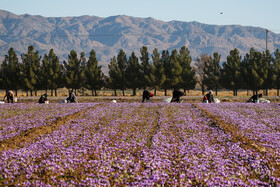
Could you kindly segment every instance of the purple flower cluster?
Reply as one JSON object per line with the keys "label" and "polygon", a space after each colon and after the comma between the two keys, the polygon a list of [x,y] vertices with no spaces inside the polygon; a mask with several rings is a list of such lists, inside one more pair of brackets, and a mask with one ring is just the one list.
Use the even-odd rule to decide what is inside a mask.
{"label": "purple flower cluster", "polygon": [[[32,186],[153,186],[157,185],[174,186],[257,186],[262,185],[267,186],[279,183],[280,179],[273,175],[273,168],[268,167],[267,162],[260,153],[247,149],[243,149],[238,142],[233,142],[230,134],[226,134],[222,129],[216,126],[211,126],[212,121],[204,115],[199,109],[188,103],[175,104],[163,103],[110,103],[89,108],[77,118],[69,121],[52,133],[39,137],[36,142],[27,145],[23,148],[0,152],[0,184],[7,185]],[[63,105],[67,108],[70,105]]]}
{"label": "purple flower cluster", "polygon": [[88,107],[88,104],[70,104],[66,106],[65,104],[50,104],[46,105],[42,104],[28,104],[18,103],[20,104],[4,105],[0,105],[0,141],[4,139],[10,138],[19,134],[23,131],[31,128],[38,127],[42,125],[46,125],[53,121],[58,117],[61,117],[69,115],[79,111]]}

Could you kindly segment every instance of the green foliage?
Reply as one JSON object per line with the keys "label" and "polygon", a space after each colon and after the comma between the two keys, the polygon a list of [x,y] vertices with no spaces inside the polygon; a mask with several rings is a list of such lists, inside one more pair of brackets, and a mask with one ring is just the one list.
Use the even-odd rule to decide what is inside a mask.
{"label": "green foliage", "polygon": [[42,89],[48,89],[55,90],[62,86],[62,67],[60,64],[59,59],[54,52],[54,51],[55,50],[51,49],[48,54],[45,54],[42,60],[42,62],[40,74],[41,79]]}
{"label": "green foliage", "polygon": [[195,72],[193,68],[191,66],[192,59],[190,55],[190,51],[184,46],[180,49],[179,54],[179,61],[181,68],[182,66],[181,80],[180,87],[184,89],[184,91],[194,89],[197,82],[195,76]]}
{"label": "green foliage", "polygon": [[[86,86],[87,89],[92,90],[92,96],[93,94],[93,90],[95,90],[95,91],[102,88],[103,84],[101,66],[98,66],[98,61],[96,57],[96,54],[94,50],[91,50],[90,54],[89,59],[86,63],[85,68]],[[95,94],[96,96],[96,91]]]}
{"label": "green foliage", "polygon": [[192,58],[188,49],[184,45],[178,52],[175,48],[170,55],[168,50],[163,50],[160,56],[158,49],[154,49],[152,55],[152,61],[150,62],[147,46],[143,46],[140,50],[140,57],[138,58],[134,52],[128,58],[123,50],[120,50],[117,57],[112,58],[109,65],[109,75],[108,80],[101,70],[94,50],[91,50],[90,55],[88,60],[86,60],[85,53],[81,53],[79,59],[77,53],[73,49],[69,54],[67,62],[60,63],[58,58],[52,49],[41,59],[39,52],[35,50],[33,46],[29,46],[27,53],[21,55],[22,63],[18,63],[17,55],[11,47],[0,66],[0,84],[1,89],[10,89],[17,90],[22,89],[26,91],[35,91],[35,96],[37,90],[42,89],[56,91],[57,88],[64,87],[76,89],[85,88],[95,91],[105,86],[105,78],[108,87],[115,90],[119,89],[123,91],[128,88],[133,89],[133,93],[136,94],[136,89],[143,88],[154,88],[156,93],[156,89],[184,89],[184,91],[194,89],[195,85],[200,84],[203,95],[206,88],[216,90],[216,94],[219,87],[233,90],[235,96],[237,94],[237,90],[243,88],[255,91],[262,89],[267,92],[267,90],[273,88],[280,89],[280,53],[278,48],[273,56],[269,51],[259,52],[252,48],[243,58],[239,54],[238,49],[233,49],[227,57],[227,61],[222,64],[222,69],[220,66],[220,56],[217,52],[210,56],[204,54],[197,58],[194,66],[191,66]]}
{"label": "green foliage", "polygon": [[141,81],[142,79],[141,83],[143,88],[145,89],[145,87],[150,87],[152,83],[151,76],[152,76],[151,71],[152,71],[151,68],[152,68],[150,63],[149,62],[149,55],[148,50],[146,46],[144,46],[140,49],[141,57],[140,55],[141,65],[141,72],[142,76]]}
{"label": "green foliage", "polygon": [[28,48],[28,52],[22,55],[21,57],[22,59],[24,83],[24,89],[26,90],[30,90],[32,96],[32,91],[35,91],[35,96],[37,90],[40,89],[41,86],[39,77],[40,73],[40,62],[41,58],[38,51],[35,52],[33,46],[29,46]]}
{"label": "green foliage", "polygon": [[216,52],[213,54],[213,58],[211,57],[210,56],[210,61],[207,61],[209,62],[205,64],[205,71],[206,77],[204,81],[204,83],[210,91],[211,90],[215,90],[217,96],[217,92],[218,88],[220,88],[219,82],[220,76],[220,60],[221,56]]}
{"label": "green foliage", "polygon": [[121,49],[118,55],[117,59],[118,71],[119,69],[118,73],[118,77],[119,81],[118,79],[119,89],[121,89],[123,91],[123,95],[124,95],[124,91],[126,88],[126,83],[125,74],[127,63],[127,58],[125,52]]}
{"label": "green foliage", "polygon": [[227,61],[223,63],[221,71],[221,77],[220,82],[223,88],[233,90],[233,95],[236,96],[237,96],[237,90],[243,87],[243,77],[241,76],[242,72],[241,65],[241,57],[239,54],[239,53],[238,49],[235,48],[234,50],[230,51],[230,55],[227,57]]}
{"label": "green foliage", "polygon": [[133,51],[131,55],[129,58],[126,69],[125,74],[127,88],[129,88],[133,89],[133,95],[136,95],[136,89],[141,87],[141,85],[143,82],[140,70],[140,65],[138,59]]}
{"label": "green foliage", "polygon": [[262,53],[259,52],[254,50],[255,49],[251,48],[249,53],[246,54],[243,61],[242,60],[243,75],[245,82],[246,83],[245,88],[252,90],[256,92],[260,89],[262,88],[264,81],[262,65],[263,59]]}
{"label": "green foliage", "polygon": [[[273,69],[275,70],[274,73],[274,88],[278,89],[279,90],[280,88],[280,52],[278,48],[274,54],[275,58],[273,60]],[[279,91],[278,93],[279,96]]]}
{"label": "green foliage", "polygon": [[75,50],[72,50],[68,56],[68,63],[64,61],[64,68],[65,68],[64,72],[65,78],[65,83],[67,88],[71,88],[76,90],[82,87],[83,86],[84,76],[84,71],[83,73],[84,67],[83,69],[82,63],[84,60],[84,56],[85,55],[81,54],[81,58],[79,61],[77,53]]}
{"label": "green foliage", "polygon": [[274,72],[275,70],[273,66],[273,58],[270,52],[268,50],[262,53],[262,63],[260,72],[264,82],[263,83],[262,89],[264,89],[267,96],[267,90],[272,88],[275,81],[275,77],[274,76],[275,72]]}
{"label": "green foliage", "polygon": [[109,69],[109,85],[113,90],[119,89],[123,90],[123,94],[124,96],[124,91],[126,87],[125,70],[126,72],[127,60],[126,55],[123,50],[120,50],[119,55],[118,53],[117,60],[114,56],[111,60],[110,64],[108,65]]}
{"label": "green foliage", "polygon": [[[166,76],[164,70],[163,61],[160,60],[160,55],[157,48],[155,48],[152,55],[153,62],[151,68],[151,87],[155,88],[155,90],[158,89],[162,88],[164,83],[166,80]],[[156,93],[155,94],[156,96]]]}
{"label": "green foliage", "polygon": [[16,90],[16,91],[20,89],[22,84],[22,69],[20,64],[19,64],[17,55],[12,47],[8,51],[8,55],[6,55],[2,64],[1,63],[2,79],[2,84],[1,88],[8,89],[12,89]]}

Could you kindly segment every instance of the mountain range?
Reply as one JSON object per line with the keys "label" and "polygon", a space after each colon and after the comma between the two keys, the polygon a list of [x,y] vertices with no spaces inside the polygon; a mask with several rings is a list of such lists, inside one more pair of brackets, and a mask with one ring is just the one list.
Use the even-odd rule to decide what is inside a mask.
{"label": "mountain range", "polygon": [[[203,53],[211,55],[215,52],[221,54],[222,60],[225,60],[230,51],[237,47],[241,55],[245,55],[252,47],[259,51],[264,51],[266,47],[266,29],[258,27],[234,25],[212,25],[195,22],[190,22],[174,21],[166,22],[150,18],[140,18],[123,15],[113,16],[105,18],[93,16],[65,17],[46,17],[26,14],[22,15],[17,15],[4,10],[0,10],[0,60],[2,61],[8,52],[9,48],[13,47],[19,56],[23,53],[26,53],[29,45],[33,45],[39,52],[41,56],[53,49],[61,61],[67,60],[71,50],[77,51],[78,53],[85,52],[87,58],[91,49],[95,50],[99,62],[105,69],[113,56],[117,56],[120,49],[124,50],[127,56],[130,56],[133,50],[139,57],[140,53],[140,48],[147,45],[150,55],[156,47],[159,51],[178,49],[185,45],[189,49],[193,60],[194,60]],[[268,49],[273,52],[280,47],[280,35],[272,32],[268,32]]]}

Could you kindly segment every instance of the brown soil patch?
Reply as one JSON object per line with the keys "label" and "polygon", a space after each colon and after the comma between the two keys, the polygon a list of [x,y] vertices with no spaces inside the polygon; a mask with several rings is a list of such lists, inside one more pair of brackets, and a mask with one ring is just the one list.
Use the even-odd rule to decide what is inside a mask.
{"label": "brown soil patch", "polygon": [[43,126],[32,128],[24,131],[19,134],[19,135],[0,141],[0,152],[11,149],[16,149],[24,147],[27,144],[34,142],[40,136],[41,136],[52,133],[53,131],[57,130],[63,125],[69,121],[78,117],[84,114],[86,110],[94,108],[104,104],[100,104],[92,107],[87,108],[73,114],[71,114],[67,116],[61,117],[57,117],[56,120],[50,123]]}
{"label": "brown soil patch", "polygon": [[[275,170],[273,173],[275,177],[280,177],[280,163],[276,161],[278,159],[269,155],[274,155],[274,150],[266,147],[262,146],[260,142],[254,141],[244,136],[241,130],[236,125],[227,123],[215,115],[205,109],[202,108],[195,104],[192,105],[194,106],[202,111],[203,115],[204,115],[211,119],[212,123],[211,126],[221,128],[226,133],[230,133],[232,138],[232,141],[237,143],[238,141],[243,149],[249,149],[254,150],[259,153],[265,158],[269,158],[269,166],[275,168]],[[273,153],[271,154],[266,154],[268,153]]]}

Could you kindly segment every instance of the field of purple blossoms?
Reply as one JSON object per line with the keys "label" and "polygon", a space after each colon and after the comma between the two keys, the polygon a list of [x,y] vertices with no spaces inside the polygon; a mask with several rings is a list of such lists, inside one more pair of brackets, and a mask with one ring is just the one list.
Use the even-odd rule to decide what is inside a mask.
{"label": "field of purple blossoms", "polygon": [[[82,103],[77,104],[52,104],[46,105],[32,104],[20,104],[2,105],[0,113],[0,186],[158,186],[279,186],[280,182],[279,131],[279,114],[280,108],[278,104],[223,103],[216,104],[163,103]],[[12,148],[5,146],[17,141],[21,139],[20,146],[16,145]]]}

